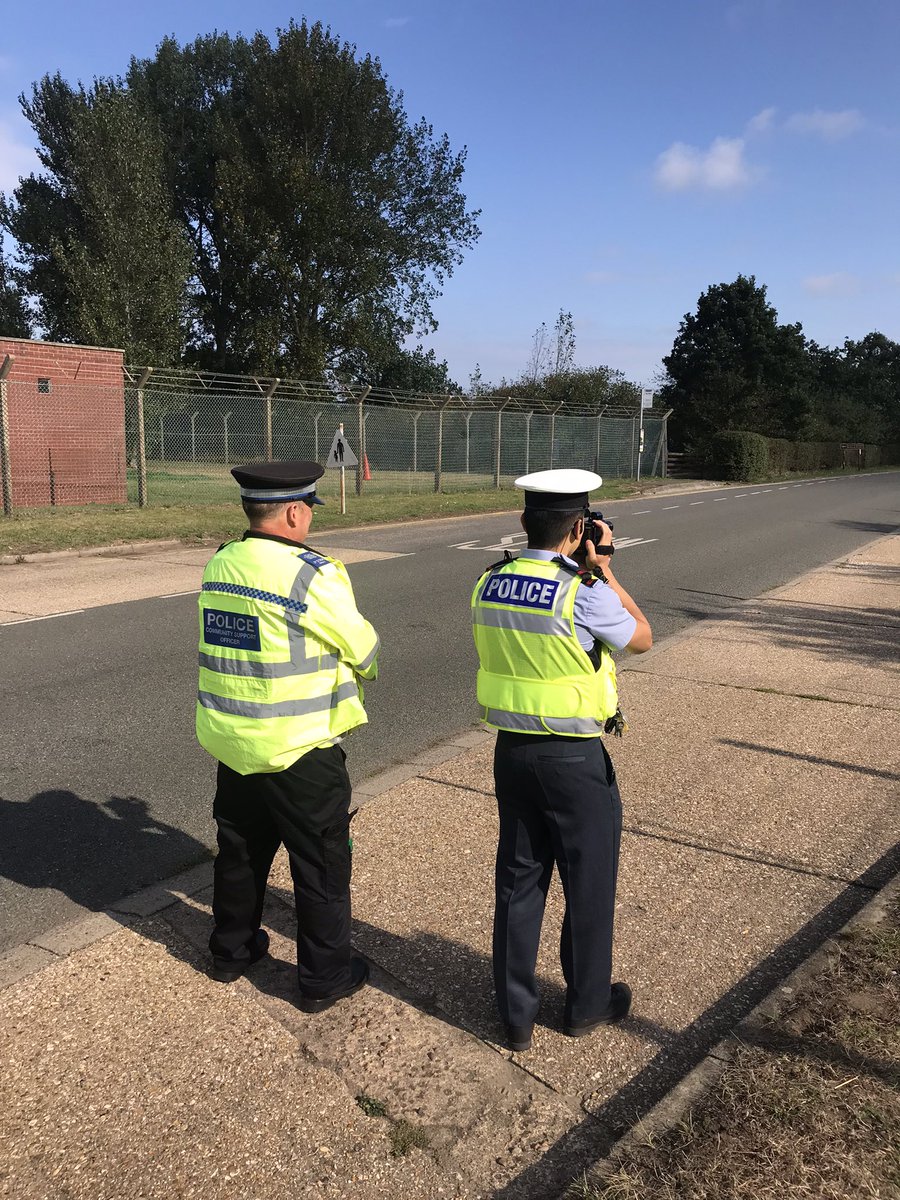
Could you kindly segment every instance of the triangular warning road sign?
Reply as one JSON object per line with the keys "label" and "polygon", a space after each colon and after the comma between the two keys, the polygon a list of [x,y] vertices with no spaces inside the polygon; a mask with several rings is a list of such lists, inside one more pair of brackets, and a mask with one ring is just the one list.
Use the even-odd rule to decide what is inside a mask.
{"label": "triangular warning road sign", "polygon": [[339,430],[335,433],[326,464],[326,468],[338,469],[342,467],[354,467],[358,466],[358,460],[342,432]]}

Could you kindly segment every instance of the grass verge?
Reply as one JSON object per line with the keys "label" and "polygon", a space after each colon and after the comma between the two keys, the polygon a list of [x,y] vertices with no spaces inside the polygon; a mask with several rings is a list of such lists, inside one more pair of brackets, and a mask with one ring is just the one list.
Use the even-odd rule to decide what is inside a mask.
{"label": "grass verge", "polygon": [[[239,534],[247,526],[235,497],[228,503],[150,505],[143,509],[128,505],[87,505],[23,510],[8,518],[0,518],[0,555],[14,555],[169,538],[200,542],[221,541]],[[330,496],[326,505],[316,509],[314,532],[328,532],[370,523],[382,523],[519,509],[522,493],[514,488],[439,493],[350,495],[347,499],[347,513],[342,517],[336,500]],[[599,503],[653,490],[670,481],[655,479],[638,484],[632,480],[613,480],[603,486],[597,498]]]}
{"label": "grass verge", "polygon": [[830,944],[825,970],[802,986],[781,1009],[777,1018],[741,1034],[742,1048],[713,1091],[672,1130],[629,1149],[625,1158],[605,1164],[595,1177],[585,1177],[569,1191],[573,1200],[756,1200],[871,1198],[877,1200],[900,1197],[900,931],[900,895],[896,894],[881,923],[874,928],[855,927]]}

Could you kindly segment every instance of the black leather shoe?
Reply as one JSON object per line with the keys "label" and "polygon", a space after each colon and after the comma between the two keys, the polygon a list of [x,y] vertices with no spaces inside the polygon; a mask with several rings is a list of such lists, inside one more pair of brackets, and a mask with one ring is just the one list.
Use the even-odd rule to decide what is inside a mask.
{"label": "black leather shoe", "polygon": [[589,1034],[601,1026],[614,1024],[619,1022],[627,1016],[630,1010],[632,999],[632,991],[628,984],[623,982],[612,983],[611,990],[610,1003],[605,1014],[598,1018],[589,1020],[575,1021],[567,1020],[564,1026],[565,1034],[572,1037],[580,1037]]}
{"label": "black leather shoe", "polygon": [[530,1051],[533,1031],[533,1024],[519,1026],[506,1024],[505,1029],[507,1044],[510,1050],[516,1052]]}
{"label": "black leather shoe", "polygon": [[314,997],[308,996],[301,992],[298,998],[293,1002],[301,1011],[312,1014],[321,1012],[333,1006],[337,1001],[350,996],[361,990],[369,978],[369,966],[362,958],[354,957],[350,963],[351,980],[347,987],[325,997]]}
{"label": "black leather shoe", "polygon": [[270,940],[265,930],[258,930],[255,936],[255,948],[249,960],[245,962],[221,963],[214,962],[209,974],[214,981],[222,983],[231,983],[242,977],[247,970],[264,957],[268,953]]}

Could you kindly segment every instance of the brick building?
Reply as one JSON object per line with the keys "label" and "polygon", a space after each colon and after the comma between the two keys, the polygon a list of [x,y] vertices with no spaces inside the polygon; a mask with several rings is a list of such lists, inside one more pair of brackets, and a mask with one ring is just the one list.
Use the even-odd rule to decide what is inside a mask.
{"label": "brick building", "polygon": [[126,501],[125,406],[123,372],[124,354],[120,350],[0,337],[0,366],[8,355],[12,362],[5,381],[9,451],[9,486],[15,508],[53,504],[61,505]]}

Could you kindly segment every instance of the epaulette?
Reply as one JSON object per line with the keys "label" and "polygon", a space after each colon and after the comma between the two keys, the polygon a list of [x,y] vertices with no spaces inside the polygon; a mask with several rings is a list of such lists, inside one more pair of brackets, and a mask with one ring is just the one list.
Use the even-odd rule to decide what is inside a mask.
{"label": "epaulette", "polygon": [[299,556],[304,562],[311,566],[317,571],[328,565],[333,563],[334,560],[320,553],[313,548],[304,543],[297,543],[298,547],[303,551]]}
{"label": "epaulette", "polygon": [[592,587],[599,581],[606,583],[607,579],[602,573],[598,574],[585,568],[580,568],[568,562],[559,554],[557,557],[552,560],[553,565],[560,567],[575,576],[579,578],[581,583],[588,587]]}
{"label": "epaulette", "polygon": [[485,568],[479,578],[507,564],[516,560],[518,556],[512,554],[507,550],[505,550],[503,559],[496,561]]}

